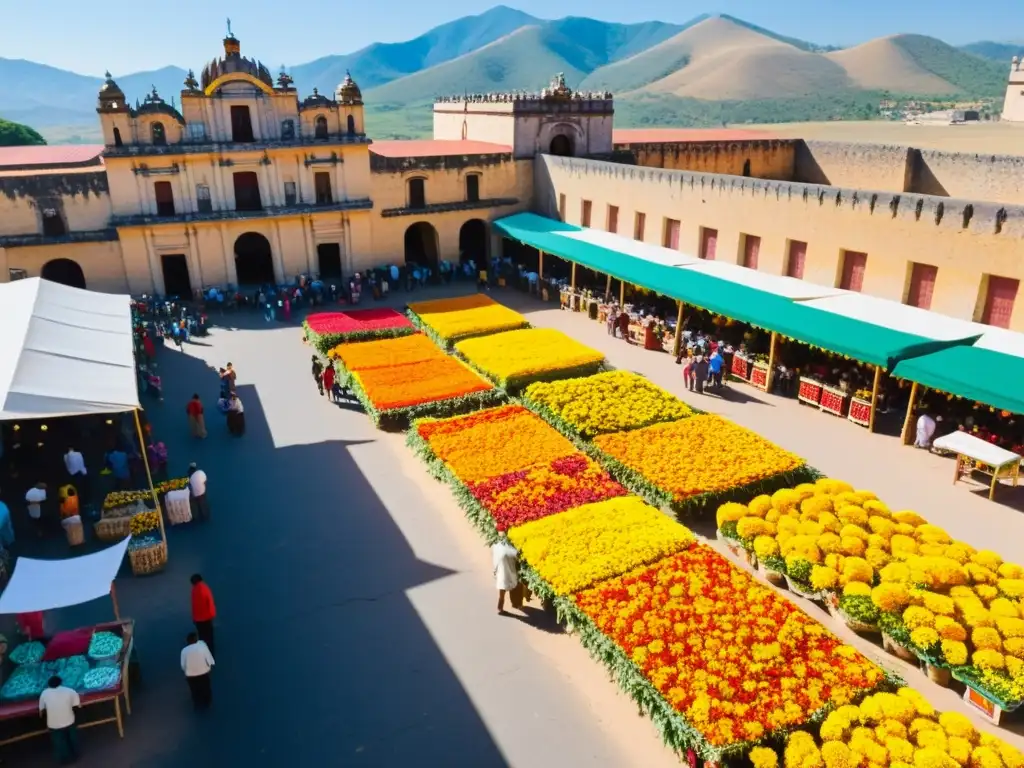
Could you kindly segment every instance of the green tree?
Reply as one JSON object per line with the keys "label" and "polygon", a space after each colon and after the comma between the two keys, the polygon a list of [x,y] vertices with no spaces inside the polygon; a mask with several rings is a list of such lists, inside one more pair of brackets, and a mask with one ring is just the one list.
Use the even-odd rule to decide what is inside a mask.
{"label": "green tree", "polygon": [[9,121],[0,118],[0,146],[46,145],[46,141],[40,134],[33,129],[27,126]]}

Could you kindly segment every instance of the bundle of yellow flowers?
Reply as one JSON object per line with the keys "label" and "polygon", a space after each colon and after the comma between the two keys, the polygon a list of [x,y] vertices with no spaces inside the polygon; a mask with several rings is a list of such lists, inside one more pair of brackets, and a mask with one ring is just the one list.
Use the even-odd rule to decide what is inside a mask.
{"label": "bundle of yellow flowers", "polygon": [[[1019,750],[990,734],[978,731],[966,716],[955,712],[938,713],[919,692],[901,687],[896,693],[879,693],[866,697],[859,706],[846,704],[831,712],[813,735],[807,731],[797,731],[789,735],[781,759],[783,768],[853,768],[858,765],[901,768],[958,768],[965,765],[974,768],[1024,768],[1024,756]],[[755,768],[780,768],[780,755],[769,747],[758,747],[750,752],[749,759]]]}
{"label": "bundle of yellow flowers", "polygon": [[657,423],[675,421],[692,415],[693,411],[678,398],[636,373],[616,370],[586,377],[550,382],[538,382],[530,385],[523,394],[526,403],[540,411],[547,417],[581,437],[590,438],[596,435],[637,429]]}
{"label": "bundle of yellow flowers", "polygon": [[641,429],[598,436],[592,441],[598,449],[642,479],[643,487],[633,489],[660,504],[670,504],[679,511],[715,503],[727,492],[775,479],[788,473],[813,475],[801,458],[777,446],[752,432],[716,415],[696,415],[688,419],[649,426]]}
{"label": "bundle of yellow flowers", "polygon": [[523,315],[495,302],[483,293],[468,296],[414,303],[409,305],[410,319],[425,330],[434,340],[448,346],[458,340],[478,336],[527,327],[528,323]]}
{"label": "bundle of yellow flowers", "polygon": [[459,342],[455,346],[456,351],[498,385],[507,389],[517,389],[536,381],[552,380],[578,375],[589,375],[599,371],[604,359],[603,354],[576,341],[559,331],[552,329],[524,329],[501,333],[483,338],[474,338]]}
{"label": "bundle of yellow flowers", "polygon": [[147,511],[135,515],[131,518],[129,526],[131,535],[138,536],[158,528],[160,523],[159,513],[155,511]]}
{"label": "bundle of yellow flowers", "polygon": [[508,537],[520,551],[525,561],[560,595],[568,595],[588,587],[599,581],[617,576],[639,566],[645,565],[685,549],[694,543],[695,538],[690,530],[633,496],[623,496],[590,504],[511,528]]}

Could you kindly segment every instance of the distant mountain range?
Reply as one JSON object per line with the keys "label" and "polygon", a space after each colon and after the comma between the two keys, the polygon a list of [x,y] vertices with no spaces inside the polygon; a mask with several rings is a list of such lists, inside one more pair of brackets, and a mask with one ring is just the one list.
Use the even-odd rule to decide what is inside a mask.
{"label": "distant mountain range", "polygon": [[[787,37],[727,15],[702,15],[682,25],[654,21],[622,25],[578,17],[546,21],[503,5],[484,13],[443,24],[414,39],[400,43],[376,43],[350,54],[328,56],[288,68],[302,96],[315,88],[330,94],[349,69],[363,90],[374,132],[373,114],[400,114],[404,105],[423,104],[440,94],[543,88],[557,71],[564,73],[569,86],[614,92],[633,122],[654,123],[660,115],[713,120],[740,107],[747,112],[761,104],[798,104],[828,110],[837,105],[869,104],[879,94],[948,97],[1000,97],[1004,91],[1010,58],[1023,44],[980,42],[958,49],[934,38],[910,34],[879,38],[844,50]],[[0,117],[40,128],[74,125],[85,131],[96,130],[95,100],[102,80],[32,62],[0,58]],[[115,78],[130,100],[142,99],[154,86],[166,100],[177,99],[187,70],[174,65],[154,71],[119,75]],[[798,107],[791,119],[808,119]],[[259,51],[242,49],[245,54],[259,57]]]}

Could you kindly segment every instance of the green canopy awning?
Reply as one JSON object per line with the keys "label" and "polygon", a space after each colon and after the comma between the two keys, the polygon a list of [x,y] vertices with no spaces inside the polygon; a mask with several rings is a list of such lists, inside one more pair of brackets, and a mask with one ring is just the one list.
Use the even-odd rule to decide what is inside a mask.
{"label": "green canopy awning", "polygon": [[[973,339],[936,340],[895,330],[812,307],[772,293],[691,269],[681,268],[643,258],[643,253],[653,247],[622,238],[622,251],[608,246],[608,238],[587,235],[590,231],[531,213],[519,213],[493,222],[496,229],[507,237],[548,253],[657,293],[735,320],[781,334],[792,339],[864,362],[890,369],[904,358],[933,352],[954,345],[968,343]],[[681,263],[693,259],[680,255]],[[656,249],[667,254],[674,253],[669,249]],[[660,260],[670,261],[667,255]]]}
{"label": "green canopy awning", "polygon": [[1024,414],[1024,358],[976,346],[957,346],[919,357],[900,361],[893,370],[893,375],[937,390],[1018,414]]}

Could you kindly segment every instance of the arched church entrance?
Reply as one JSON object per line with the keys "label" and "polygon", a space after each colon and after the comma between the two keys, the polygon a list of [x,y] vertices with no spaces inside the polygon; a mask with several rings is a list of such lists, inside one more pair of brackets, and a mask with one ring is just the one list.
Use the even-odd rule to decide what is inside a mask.
{"label": "arched church entrance", "polygon": [[254,232],[249,232],[240,236],[235,242],[234,249],[237,280],[239,285],[272,285],[276,283],[273,264],[272,250],[269,241],[261,234]]}
{"label": "arched church entrance", "polygon": [[438,243],[438,234],[434,227],[427,222],[417,222],[409,227],[406,231],[404,239],[405,260],[406,264],[412,264],[429,267],[435,270],[435,275],[439,264]]}
{"label": "arched church entrance", "polygon": [[477,264],[485,264],[487,260],[488,242],[487,225],[482,219],[472,219],[465,222],[460,229],[459,238],[459,245],[460,263],[472,260]]}
{"label": "arched church entrance", "polygon": [[573,140],[567,136],[559,134],[554,137],[551,141],[549,150],[549,154],[557,156],[574,156],[574,149]]}
{"label": "arched church entrance", "polygon": [[73,260],[65,258],[59,258],[46,262],[41,271],[41,277],[49,281],[81,289],[86,289],[86,282],[83,271],[79,264]]}

